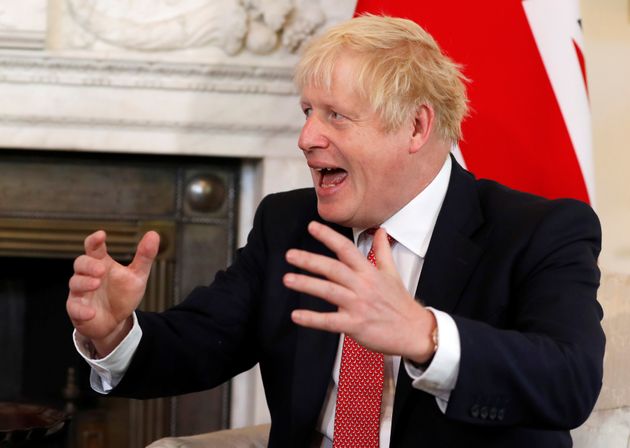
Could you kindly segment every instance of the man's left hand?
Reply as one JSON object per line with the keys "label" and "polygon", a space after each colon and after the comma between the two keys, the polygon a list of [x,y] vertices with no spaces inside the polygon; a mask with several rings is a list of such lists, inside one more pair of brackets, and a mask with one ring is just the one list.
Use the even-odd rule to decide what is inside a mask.
{"label": "man's left hand", "polygon": [[309,233],[336,254],[337,259],[291,248],[286,255],[287,262],[297,267],[323,277],[319,278],[307,275],[292,273],[285,274],[283,281],[288,288],[324,299],[339,308],[336,312],[323,313],[306,310],[295,310],[292,314],[292,320],[298,325],[332,332],[345,333],[370,350],[392,355],[399,355],[417,363],[424,363],[432,358],[434,346],[431,335],[436,325],[435,316],[411,296],[405,287],[396,269],[386,232],[381,228],[375,233],[373,242],[377,265],[373,265],[350,240],[321,223],[311,222],[308,227]]}

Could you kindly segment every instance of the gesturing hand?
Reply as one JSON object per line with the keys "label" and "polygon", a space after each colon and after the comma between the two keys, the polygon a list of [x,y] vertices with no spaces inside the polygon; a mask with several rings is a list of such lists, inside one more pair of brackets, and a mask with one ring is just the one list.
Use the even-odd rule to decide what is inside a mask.
{"label": "gesturing hand", "polygon": [[291,289],[318,297],[338,306],[337,312],[323,313],[306,310],[295,310],[292,315],[293,321],[302,326],[347,334],[364,346],[374,351],[402,356],[418,363],[423,363],[430,359],[433,353],[432,331],[436,324],[433,314],[422,306],[408,293],[396,269],[385,230],[378,230],[374,237],[374,248],[378,266],[372,265],[347,238],[324,225],[316,222],[311,222],[308,227],[309,233],[338,255],[336,259],[296,249],[288,250],[286,260],[292,265],[323,277],[323,279],[307,275],[289,273],[284,276],[284,285]]}
{"label": "gesturing hand", "polygon": [[69,282],[70,290],[66,305],[68,314],[78,332],[92,340],[99,355],[104,356],[113,350],[129,331],[131,327],[131,316],[143,297],[152,263],[159,249],[159,235],[155,232],[147,232],[140,242],[132,262],[127,266],[123,266],[111,258],[107,251],[106,242],[106,232],[98,231],[85,238],[85,254],[78,257],[74,263],[74,273]]}

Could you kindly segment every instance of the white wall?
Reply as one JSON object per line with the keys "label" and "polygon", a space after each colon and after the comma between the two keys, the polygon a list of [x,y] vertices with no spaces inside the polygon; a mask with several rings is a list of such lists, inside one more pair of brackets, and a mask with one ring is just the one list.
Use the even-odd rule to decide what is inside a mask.
{"label": "white wall", "polygon": [[593,122],[595,172],[596,178],[596,208],[602,222],[603,232],[603,248],[600,263],[604,271],[630,273],[630,2],[626,0],[580,0],[585,40],[585,55],[587,66]]}

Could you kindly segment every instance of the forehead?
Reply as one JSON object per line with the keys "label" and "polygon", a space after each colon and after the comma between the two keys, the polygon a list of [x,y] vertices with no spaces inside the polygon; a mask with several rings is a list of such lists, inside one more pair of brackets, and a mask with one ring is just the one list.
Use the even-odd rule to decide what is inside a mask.
{"label": "forehead", "polygon": [[326,70],[321,69],[313,72],[311,77],[302,88],[300,93],[303,100],[315,100],[315,98],[341,99],[346,102],[361,103],[365,101],[361,94],[356,81],[358,69],[358,62],[355,56],[342,52]]}

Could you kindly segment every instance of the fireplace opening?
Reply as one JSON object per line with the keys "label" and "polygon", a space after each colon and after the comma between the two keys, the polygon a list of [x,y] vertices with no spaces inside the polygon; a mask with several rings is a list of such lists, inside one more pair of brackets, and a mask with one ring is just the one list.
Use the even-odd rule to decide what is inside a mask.
{"label": "fireplace opening", "polygon": [[[65,302],[68,292],[68,280],[72,273],[72,261],[64,259],[0,257],[0,347],[3,347],[4,368],[0,369],[0,401],[5,401],[43,404],[63,410],[67,405],[62,394],[68,380],[69,369],[74,369],[76,385],[83,391],[89,390],[89,380],[84,373],[82,360],[70,343],[72,326],[65,312]],[[83,397],[88,398],[84,391]]]}

